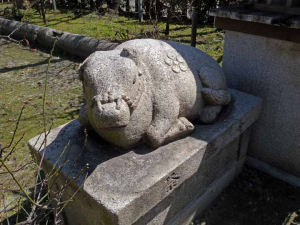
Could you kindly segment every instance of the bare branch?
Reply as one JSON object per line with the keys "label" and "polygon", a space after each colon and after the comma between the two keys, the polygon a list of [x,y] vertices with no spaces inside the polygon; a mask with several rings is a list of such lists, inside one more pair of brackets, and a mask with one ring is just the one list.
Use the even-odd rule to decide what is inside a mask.
{"label": "bare branch", "polygon": [[[45,110],[45,106],[48,81],[49,70],[53,53],[56,43],[58,39],[56,37],[56,39],[51,50],[50,56],[48,62],[46,73],[45,83],[43,97],[43,106],[42,104],[43,112],[43,116],[44,134],[45,135],[44,142],[44,148],[42,154],[42,156],[40,160],[37,173],[36,182],[37,183],[39,177],[41,177],[40,175],[40,171],[42,166],[42,162],[43,162],[46,150],[47,142],[47,127]],[[35,186],[33,195],[33,199],[35,199],[36,195],[36,186]]]}
{"label": "bare branch", "polygon": [[[33,163],[33,160],[32,160],[27,163],[18,168],[11,171],[13,173],[19,172],[21,170],[27,166]],[[2,174],[9,174],[9,172],[0,172],[0,176]]]}
{"label": "bare branch", "polygon": [[3,205],[6,217],[7,223],[9,225],[10,225],[9,219],[7,211],[7,208],[5,207],[7,207],[5,203],[5,196],[3,196]]}
{"label": "bare branch", "polygon": [[32,204],[38,206],[36,207],[44,208],[44,206],[42,205],[37,204],[28,194],[26,190],[24,188],[16,178],[9,168],[6,165],[2,159],[0,159],[0,161],[5,168],[9,173],[13,179],[19,187],[20,188],[22,192],[26,197]]}
{"label": "bare branch", "polygon": [[12,154],[16,147],[24,137],[25,133],[23,133],[23,135],[21,137],[14,146],[8,154],[4,157],[3,161],[7,161],[5,160]]}
{"label": "bare branch", "polygon": [[[13,136],[10,142],[7,146],[1,148],[0,151],[0,158],[2,158],[3,151],[8,148],[10,148],[15,138],[16,133],[18,129],[22,114],[23,114],[24,109],[26,106],[26,105],[25,103],[21,109],[21,111],[18,118],[15,129],[13,133]],[[1,169],[1,165],[0,167]]]}

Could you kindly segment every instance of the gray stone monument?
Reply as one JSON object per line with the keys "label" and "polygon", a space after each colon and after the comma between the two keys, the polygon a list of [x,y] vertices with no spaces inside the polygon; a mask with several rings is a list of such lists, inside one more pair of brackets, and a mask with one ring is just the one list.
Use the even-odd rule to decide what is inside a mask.
{"label": "gray stone monument", "polygon": [[205,53],[195,48],[174,42],[149,39],[142,39],[125,42],[112,51],[100,51],[93,54],[86,59],[80,67],[80,77],[82,81],[86,105],[82,108],[79,119],[85,127],[94,129],[104,139],[114,145],[125,148],[132,147],[145,141],[149,146],[156,148],[163,144],[188,135],[195,129],[192,123],[197,119],[201,122],[210,123],[215,121],[222,108],[229,104],[231,97],[227,90],[225,76],[219,64]]}
{"label": "gray stone monument", "polygon": [[[47,174],[54,166],[58,167],[64,163],[64,155],[57,164],[55,163],[68,143],[72,140],[72,146],[68,154],[68,160],[55,182],[59,186],[78,174],[81,169],[88,163],[90,168],[87,179],[81,178],[67,187],[62,200],[68,200],[78,188],[82,187],[73,200],[65,209],[62,216],[65,224],[80,225],[100,224],[107,225],[131,225],[160,224],[180,225],[187,224],[213,201],[216,196],[241,172],[245,161],[251,125],[257,120],[261,109],[261,98],[226,88],[222,71],[218,64],[207,55],[199,50],[176,43],[150,40],[144,41],[140,40],[127,43],[110,52],[97,52],[85,61],[81,67],[81,77],[87,102],[81,113],[81,123],[88,127],[94,128],[89,131],[85,149],[80,155],[85,142],[84,127],[76,120],[52,130],[48,136],[43,168]],[[151,148],[144,145],[140,135],[147,140],[148,130],[157,113],[163,113],[163,120],[156,122],[158,133],[163,126],[171,130],[175,124],[174,135],[165,142],[165,130],[158,142],[150,143]],[[43,142],[43,136],[30,139],[29,148],[40,159]],[[211,124],[201,125],[191,123],[197,116]],[[151,84],[150,79],[160,79],[163,85]],[[78,155],[81,156],[73,169],[73,165]],[[135,125],[124,132],[131,122]],[[164,107],[157,109],[160,101]],[[112,128],[117,129],[98,129],[99,127]],[[140,110],[133,119],[135,110]],[[157,96],[147,92],[153,90]],[[137,100],[128,103],[135,96]],[[127,96],[119,98],[124,92]],[[146,60],[151,55],[152,61]],[[185,96],[180,98],[181,91]],[[116,124],[115,120],[123,122]],[[126,127],[122,125],[127,120]],[[119,113],[115,110],[118,106]],[[176,83],[177,78],[180,82]]]}
{"label": "gray stone monument", "polygon": [[300,9],[298,0],[281,1],[254,1],[250,4],[212,10],[209,15],[215,16],[215,26],[225,30],[225,44],[223,62],[223,68],[227,79],[228,87],[259,96],[263,98],[263,109],[261,119],[255,124],[249,146],[249,154],[248,163],[294,185],[300,186],[300,138],[300,112],[300,74],[299,70],[300,60]]}

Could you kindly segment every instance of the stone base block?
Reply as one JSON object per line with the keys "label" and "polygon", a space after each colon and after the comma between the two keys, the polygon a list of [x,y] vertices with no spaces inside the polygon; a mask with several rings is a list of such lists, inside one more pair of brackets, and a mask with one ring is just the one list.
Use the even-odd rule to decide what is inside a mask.
{"label": "stone base block", "polygon": [[[88,134],[86,146],[82,152],[85,140],[84,129],[76,120],[52,130],[48,136],[47,145],[43,167],[46,173],[54,166],[60,166],[64,161],[64,156],[56,163],[64,148],[69,144],[70,149],[66,151],[68,161],[62,169],[55,186],[59,186],[79,173],[80,169],[88,163],[90,168],[87,180],[82,176],[73,184],[68,186],[64,193],[63,200],[68,200],[81,184],[83,188],[76,194],[73,200],[65,209],[63,215],[66,224],[79,225],[89,225],[94,224],[110,225],[181,224],[187,224],[209,204],[237,175],[241,171],[245,158],[250,126],[257,120],[261,109],[261,99],[256,97],[230,89],[233,98],[232,102],[223,112],[219,120],[211,125],[196,125],[196,130],[190,136],[163,146],[155,150],[142,146],[126,151],[113,147],[102,140],[92,132]],[[39,157],[42,151],[43,137],[36,137],[29,141],[30,150]],[[74,168],[72,166],[78,155],[80,155],[79,159]]]}

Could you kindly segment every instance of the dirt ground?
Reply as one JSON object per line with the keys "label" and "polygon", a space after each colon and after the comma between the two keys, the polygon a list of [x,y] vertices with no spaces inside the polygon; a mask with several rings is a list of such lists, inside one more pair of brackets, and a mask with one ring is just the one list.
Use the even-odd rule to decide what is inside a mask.
{"label": "dirt ground", "polygon": [[223,192],[211,206],[203,212],[203,215],[195,220],[193,224],[196,225],[300,225],[300,188],[296,188],[267,174],[246,165],[241,175],[226,189]]}

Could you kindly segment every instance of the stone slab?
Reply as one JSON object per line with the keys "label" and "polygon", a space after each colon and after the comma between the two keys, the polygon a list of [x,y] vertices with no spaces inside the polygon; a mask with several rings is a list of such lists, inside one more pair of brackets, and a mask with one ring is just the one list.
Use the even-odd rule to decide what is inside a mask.
{"label": "stone slab", "polygon": [[236,169],[239,163],[235,163],[230,169],[223,174],[215,181],[209,186],[203,195],[202,195],[194,201],[181,213],[173,220],[168,223],[168,225],[190,225],[190,222],[194,220],[196,216],[201,214],[212,202],[212,199],[214,199],[233,181],[236,175],[240,174],[236,172]]}
{"label": "stone slab", "polygon": [[[69,174],[69,169],[82,149],[85,139],[82,126],[76,120],[52,130],[48,136],[47,143],[47,148],[43,165],[44,171],[49,171],[55,163],[65,146],[71,143],[71,147],[68,156],[69,162],[63,167],[61,177],[57,180],[58,185],[68,178],[75,176],[88,163],[90,168],[87,180],[82,177],[64,193],[65,200],[82,184],[84,188],[79,191],[74,200],[65,210],[64,218],[71,224],[102,224],[106,225],[115,224],[125,225],[132,224],[166,224],[174,219],[194,201],[206,192],[211,184],[225,175],[226,184],[230,182],[233,176],[226,177],[227,172],[232,169],[236,171],[240,142],[240,136],[258,119],[261,108],[261,99],[235,90],[230,90],[233,98],[232,104],[226,108],[217,122],[212,125],[196,125],[196,129],[193,134],[188,137],[163,146],[155,150],[150,149],[145,146],[141,146],[126,151],[110,145],[101,140],[96,134],[89,133],[86,146],[82,153],[78,162]],[[29,146],[33,153],[38,156],[43,142],[43,136],[34,138],[29,141]],[[64,157],[63,156],[56,166],[62,165]],[[209,197],[206,202],[212,201],[214,197]]]}
{"label": "stone slab", "polygon": [[290,15],[286,14],[283,10],[281,13],[277,13],[266,11],[262,6],[258,9],[253,8],[246,5],[240,5],[238,6],[233,6],[221,8],[210,10],[209,15],[211,16],[231,19],[236,20],[258,23],[260,23],[275,26],[280,26],[289,28],[300,29],[300,25],[299,14],[300,12],[298,7],[298,11],[297,15]]}

